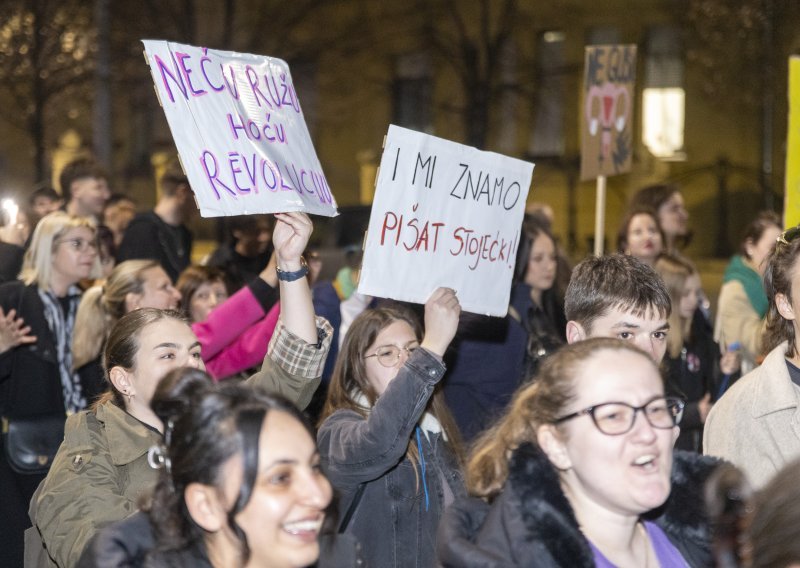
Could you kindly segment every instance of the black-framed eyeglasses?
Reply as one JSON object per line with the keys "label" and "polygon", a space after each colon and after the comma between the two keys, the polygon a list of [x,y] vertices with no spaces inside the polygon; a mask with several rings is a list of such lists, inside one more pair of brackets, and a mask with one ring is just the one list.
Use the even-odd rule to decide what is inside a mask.
{"label": "black-framed eyeglasses", "polygon": [[419,343],[414,343],[405,347],[400,347],[392,345],[381,346],[376,349],[375,353],[365,356],[364,359],[375,357],[382,366],[389,368],[396,366],[403,351],[410,357],[413,352],[419,347]]}
{"label": "black-framed eyeglasses", "polygon": [[553,423],[558,424],[588,414],[600,432],[607,435],[621,435],[627,433],[633,428],[637,413],[641,411],[648,422],[653,428],[662,429],[669,429],[679,424],[682,417],[685,404],[683,400],[675,397],[660,397],[654,399],[642,406],[637,407],[621,402],[611,402],[596,405],[556,419]]}
{"label": "black-framed eyeglasses", "polygon": [[794,240],[800,236],[800,225],[799,225],[783,231],[776,241],[779,244],[784,245],[788,245]]}
{"label": "black-framed eyeglasses", "polygon": [[56,241],[56,245],[64,243],[68,244],[70,248],[82,253],[90,249],[96,252],[98,249],[98,244],[97,240],[88,240],[80,238],[71,238],[69,239],[61,239]]}

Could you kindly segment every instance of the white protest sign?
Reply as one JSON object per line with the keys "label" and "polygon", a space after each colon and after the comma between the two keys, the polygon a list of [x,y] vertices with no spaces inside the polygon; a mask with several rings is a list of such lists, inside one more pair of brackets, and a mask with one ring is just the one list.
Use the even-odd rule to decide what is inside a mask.
{"label": "white protest sign", "polygon": [[145,54],[186,174],[194,192],[203,217],[244,214],[301,211],[328,216],[336,216],[336,204],[312,144],[287,63],[275,58],[207,49],[163,41],[144,40]]}
{"label": "white protest sign", "polygon": [[385,142],[367,236],[359,288],[359,293],[423,304],[437,287],[444,286],[454,288],[464,311],[503,317],[507,312],[511,284],[524,210],[533,170],[533,164],[391,125]]}

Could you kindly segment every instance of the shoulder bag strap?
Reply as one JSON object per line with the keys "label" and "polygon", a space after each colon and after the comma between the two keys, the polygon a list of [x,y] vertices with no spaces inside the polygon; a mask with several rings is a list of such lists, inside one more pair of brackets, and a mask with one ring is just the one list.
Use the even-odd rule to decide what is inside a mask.
{"label": "shoulder bag strap", "polygon": [[353,498],[340,524],[338,532],[343,533],[345,532],[362,498],[365,489],[366,483],[363,482],[358,485]]}

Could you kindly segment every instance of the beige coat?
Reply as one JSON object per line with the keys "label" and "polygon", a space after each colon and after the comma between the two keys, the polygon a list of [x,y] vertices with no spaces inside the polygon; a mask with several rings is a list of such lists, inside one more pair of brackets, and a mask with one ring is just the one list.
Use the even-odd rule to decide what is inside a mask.
{"label": "beige coat", "polygon": [[791,381],[785,357],[787,346],[785,342],[769,353],[762,364],[733,385],[713,407],[706,421],[704,433],[704,453],[728,460],[742,469],[755,489],[763,487],[785,464],[800,456],[800,388]]}
{"label": "beige coat", "polygon": [[763,332],[765,325],[765,319],[761,319],[753,307],[741,282],[737,280],[732,280],[723,284],[720,292],[714,334],[715,341],[724,347],[736,342],[741,343],[742,373],[747,373],[755,368],[757,359],[761,353]]}

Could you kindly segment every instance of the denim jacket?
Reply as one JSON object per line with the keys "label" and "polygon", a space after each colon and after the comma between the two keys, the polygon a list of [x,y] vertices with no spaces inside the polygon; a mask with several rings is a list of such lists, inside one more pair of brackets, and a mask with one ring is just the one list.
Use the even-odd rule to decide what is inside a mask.
{"label": "denim jacket", "polygon": [[339,510],[342,515],[347,510],[359,484],[366,483],[364,492],[346,532],[359,539],[367,566],[427,567],[435,565],[435,534],[448,495],[457,498],[465,494],[463,478],[454,453],[441,431],[419,430],[419,439],[425,464],[424,483],[421,464],[415,468],[405,455],[409,440],[417,440],[416,427],[422,418],[435,386],[444,374],[444,366],[435,356],[423,349],[417,349],[392,381],[365,418],[352,410],[340,410],[332,414],[322,425],[317,436],[323,468],[340,496]]}

